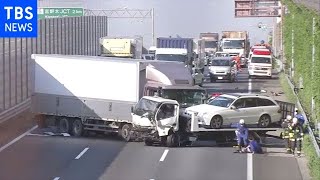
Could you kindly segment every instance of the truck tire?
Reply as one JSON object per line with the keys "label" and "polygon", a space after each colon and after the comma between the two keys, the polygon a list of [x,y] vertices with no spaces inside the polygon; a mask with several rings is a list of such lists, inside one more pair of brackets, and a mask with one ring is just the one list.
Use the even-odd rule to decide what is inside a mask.
{"label": "truck tire", "polygon": [[172,133],[171,134],[167,136],[167,147],[177,147],[178,145],[178,143],[177,140],[178,142],[176,134]]}
{"label": "truck tire", "polygon": [[82,121],[79,119],[77,119],[73,122],[72,127],[72,134],[77,137],[79,137],[83,136],[84,132]]}
{"label": "truck tire", "polygon": [[222,127],[223,123],[223,120],[221,116],[217,115],[213,117],[212,118],[210,122],[210,127],[214,129],[218,129]]}
{"label": "truck tire", "polygon": [[131,127],[133,127],[129,124],[125,124],[121,127],[120,132],[120,134],[123,139],[127,142],[129,142],[131,139]]}
{"label": "truck tire", "polygon": [[46,120],[46,116],[44,115],[39,114],[35,116],[35,119],[39,128],[46,128],[47,126]]}
{"label": "truck tire", "polygon": [[59,121],[58,127],[60,132],[63,133],[70,133],[71,131],[71,123],[72,123],[70,119],[63,117],[65,118],[61,118]]}
{"label": "truck tire", "polygon": [[144,142],[146,146],[152,146],[154,142],[153,141],[149,139],[145,139]]}
{"label": "truck tire", "polygon": [[210,82],[212,83],[216,82],[215,78],[214,77],[210,77]]}

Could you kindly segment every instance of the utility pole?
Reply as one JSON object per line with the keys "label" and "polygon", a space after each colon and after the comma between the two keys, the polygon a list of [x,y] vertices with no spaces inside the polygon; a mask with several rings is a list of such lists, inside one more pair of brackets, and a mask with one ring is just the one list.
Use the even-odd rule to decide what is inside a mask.
{"label": "utility pole", "polygon": [[291,78],[295,77],[294,76],[294,14],[292,14],[292,29],[291,38],[292,44],[291,42],[292,47],[291,60]]}
{"label": "utility pole", "polygon": [[154,19],[155,21],[154,14],[154,9],[153,7],[151,11],[152,23],[152,45],[155,46],[155,28],[154,25],[155,27]]}
{"label": "utility pole", "polygon": [[[313,18],[312,31],[313,42],[312,51],[312,81],[314,81],[314,74],[315,58],[315,30],[316,26],[315,28],[316,21],[315,23],[315,18]],[[317,127],[318,122],[317,121],[317,117],[316,117],[313,115],[317,112],[313,112],[315,111],[315,99],[313,91],[314,91],[314,87],[312,87],[312,94],[311,107],[312,117],[315,118],[315,123]]]}
{"label": "utility pole", "polygon": [[121,9],[104,10],[98,9],[85,9],[84,11],[84,15],[87,16],[107,16],[109,20],[109,18],[119,18],[138,19],[142,19],[151,18],[152,20],[151,35],[152,33],[152,44],[154,45],[155,36],[154,19],[154,8],[150,9],[131,9],[123,8]]}

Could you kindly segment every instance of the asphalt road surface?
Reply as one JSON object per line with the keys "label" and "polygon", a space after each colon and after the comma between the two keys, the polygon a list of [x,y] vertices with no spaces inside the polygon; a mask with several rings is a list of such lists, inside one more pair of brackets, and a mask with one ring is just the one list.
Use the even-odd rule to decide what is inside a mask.
{"label": "asphalt road surface", "polygon": [[[7,180],[90,180],[166,180],[271,180],[302,180],[296,158],[289,155],[285,155],[280,151],[284,148],[275,148],[265,154],[259,155],[242,154],[234,153],[233,147],[218,147],[213,144],[201,145],[193,147],[174,148],[158,147],[149,147],[137,142],[127,143],[121,141],[108,138],[84,138],[40,136],[27,135],[15,143],[5,149],[0,150],[0,180]],[[280,86],[277,79],[256,79],[248,80],[246,69],[239,75],[239,81],[234,83],[223,82],[207,83],[205,85],[209,92],[259,92],[263,87],[270,86]]]}

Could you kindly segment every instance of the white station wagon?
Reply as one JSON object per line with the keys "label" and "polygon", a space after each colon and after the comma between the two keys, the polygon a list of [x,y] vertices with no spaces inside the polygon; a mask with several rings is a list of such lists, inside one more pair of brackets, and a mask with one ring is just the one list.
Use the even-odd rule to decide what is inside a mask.
{"label": "white station wagon", "polygon": [[249,94],[235,93],[233,94],[224,94],[217,97],[212,100],[207,104],[203,104],[195,106],[190,107],[185,110],[185,114],[195,113],[199,120],[199,124],[205,127],[214,128],[216,129],[226,125],[230,127],[231,124],[239,122],[240,119],[244,119],[246,124],[256,124],[260,127],[268,127],[272,123],[280,121],[282,116],[280,108],[276,101],[271,98],[270,97],[256,94]]}

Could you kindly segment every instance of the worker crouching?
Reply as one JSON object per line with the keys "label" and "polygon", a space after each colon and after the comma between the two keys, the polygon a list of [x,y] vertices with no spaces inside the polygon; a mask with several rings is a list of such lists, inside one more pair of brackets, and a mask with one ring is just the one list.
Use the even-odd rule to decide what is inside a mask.
{"label": "worker crouching", "polygon": [[302,126],[299,122],[299,121],[296,117],[292,119],[292,125],[288,128],[290,129],[289,136],[291,143],[291,151],[293,156],[295,153],[295,149],[297,149],[298,150],[296,152],[299,158],[301,155],[302,144],[303,136],[303,130]]}
{"label": "worker crouching", "polygon": [[284,121],[283,121],[281,125],[283,129],[282,136],[283,140],[284,138],[285,144],[286,152],[289,154],[293,153],[291,151],[291,143],[289,135],[290,129],[290,127],[292,123],[292,116],[288,115]]}
{"label": "worker crouching", "polygon": [[263,154],[263,151],[261,145],[251,136],[249,139],[249,144],[244,150],[245,153],[259,154]]}
{"label": "worker crouching", "polygon": [[243,119],[241,119],[237,125],[237,128],[235,132],[236,133],[238,149],[237,148],[238,152],[242,152],[242,147],[247,147],[248,145],[248,128],[247,128],[245,123]]}

